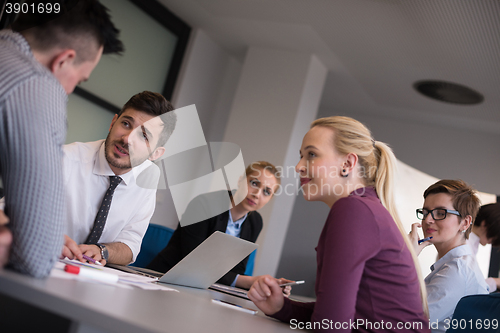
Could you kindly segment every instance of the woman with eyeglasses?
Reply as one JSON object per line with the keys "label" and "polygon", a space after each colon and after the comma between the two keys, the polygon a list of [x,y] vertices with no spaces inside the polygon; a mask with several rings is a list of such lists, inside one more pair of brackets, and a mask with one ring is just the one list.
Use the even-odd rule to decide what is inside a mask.
{"label": "woman with eyeglasses", "polygon": [[[472,229],[472,225],[480,206],[479,198],[475,194],[475,190],[464,182],[460,180],[441,180],[426,189],[424,193],[424,203],[423,208],[417,210],[417,217],[422,220],[422,224],[417,223],[413,224],[410,238],[418,255],[425,246],[433,244],[438,252],[438,261],[431,266],[431,272],[425,279],[428,299],[430,322],[432,332],[445,332],[450,326],[453,313],[458,302],[463,296],[475,294],[488,294],[488,288],[470,247],[466,242]],[[423,227],[424,240],[418,240],[417,227]]]}

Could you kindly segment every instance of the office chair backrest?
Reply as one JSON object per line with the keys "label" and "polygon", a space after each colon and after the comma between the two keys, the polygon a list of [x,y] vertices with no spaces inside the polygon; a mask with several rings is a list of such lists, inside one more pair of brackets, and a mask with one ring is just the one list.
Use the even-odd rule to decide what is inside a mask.
{"label": "office chair backrest", "polygon": [[158,253],[166,247],[169,241],[173,234],[174,230],[164,226],[155,224],[149,224],[148,228],[142,241],[140,252],[137,257],[135,262],[129,266],[142,267],[146,267],[154,258]]}
{"label": "office chair backrest", "polygon": [[452,332],[485,333],[500,332],[500,293],[493,293],[495,294],[477,295],[471,295],[463,297],[457,304],[453,317],[450,323],[450,327],[446,332]]}
{"label": "office chair backrest", "polygon": [[248,260],[247,262],[246,269],[244,275],[252,276],[253,274],[255,258],[257,250],[254,250],[250,255]]}

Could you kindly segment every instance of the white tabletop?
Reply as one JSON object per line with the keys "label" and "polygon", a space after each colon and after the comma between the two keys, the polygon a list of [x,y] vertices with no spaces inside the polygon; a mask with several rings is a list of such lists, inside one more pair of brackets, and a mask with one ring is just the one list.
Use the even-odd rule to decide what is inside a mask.
{"label": "white tabletop", "polygon": [[0,270],[0,293],[34,306],[44,309],[91,328],[79,331],[112,332],[230,332],[244,333],[282,332],[291,330],[289,325],[265,316],[260,311],[256,316],[212,303],[212,299],[217,298],[250,308],[257,309],[253,303],[246,300],[214,291],[175,286],[170,286],[180,292],[155,290],[127,289],[114,286],[50,277],[44,280],[36,279],[6,270]]}

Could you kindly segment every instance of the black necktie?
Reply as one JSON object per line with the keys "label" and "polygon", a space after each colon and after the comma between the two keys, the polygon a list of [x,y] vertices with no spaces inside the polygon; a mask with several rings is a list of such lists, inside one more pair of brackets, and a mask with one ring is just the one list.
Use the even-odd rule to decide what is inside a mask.
{"label": "black necktie", "polygon": [[94,244],[98,243],[104,228],[110,207],[113,195],[116,188],[122,180],[119,176],[109,176],[110,180],[110,185],[103,199],[100,207],[95,219],[93,227],[85,243],[88,244]]}

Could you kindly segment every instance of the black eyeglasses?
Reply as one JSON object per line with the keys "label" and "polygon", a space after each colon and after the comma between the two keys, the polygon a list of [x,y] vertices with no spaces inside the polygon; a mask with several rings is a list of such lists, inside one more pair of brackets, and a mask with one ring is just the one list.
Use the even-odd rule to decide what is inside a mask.
{"label": "black eyeglasses", "polygon": [[428,210],[423,208],[421,209],[417,209],[416,212],[417,218],[421,220],[425,219],[428,215],[430,213],[433,219],[437,221],[445,219],[447,217],[447,213],[453,214],[458,216],[461,217],[461,215],[458,211],[439,208],[438,209]]}

